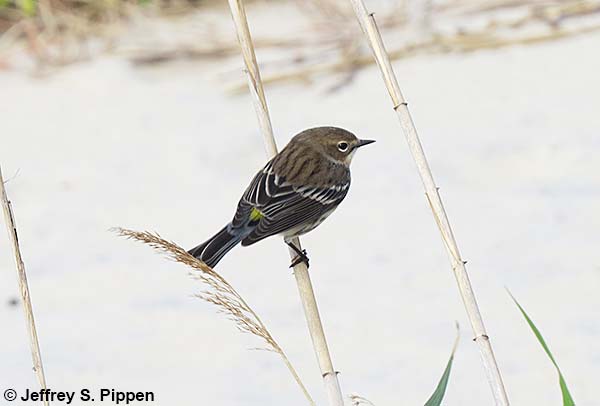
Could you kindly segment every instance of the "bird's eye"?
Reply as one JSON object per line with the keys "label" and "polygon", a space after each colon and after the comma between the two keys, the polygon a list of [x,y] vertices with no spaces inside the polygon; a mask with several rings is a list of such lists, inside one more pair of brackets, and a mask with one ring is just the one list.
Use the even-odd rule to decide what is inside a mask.
{"label": "bird's eye", "polygon": [[338,150],[342,152],[346,152],[347,151],[349,146],[347,142],[342,142],[344,141],[337,143]]}

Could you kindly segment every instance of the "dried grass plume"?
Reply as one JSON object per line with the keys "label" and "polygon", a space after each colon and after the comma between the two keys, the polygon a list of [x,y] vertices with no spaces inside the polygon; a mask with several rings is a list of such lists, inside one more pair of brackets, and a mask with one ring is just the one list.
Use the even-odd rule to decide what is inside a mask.
{"label": "dried grass plume", "polygon": [[264,324],[258,316],[231,284],[224,278],[203,262],[188,254],[186,250],[174,243],[161,238],[158,233],[141,232],[120,228],[111,229],[120,236],[146,244],[174,261],[192,268],[191,277],[203,283],[206,289],[195,296],[216,306],[219,311],[227,315],[241,332],[249,333],[261,339],[265,345],[263,349],[274,352],[279,354],[302,391],[311,406],[315,404],[300,378],[282,349],[272,336]]}

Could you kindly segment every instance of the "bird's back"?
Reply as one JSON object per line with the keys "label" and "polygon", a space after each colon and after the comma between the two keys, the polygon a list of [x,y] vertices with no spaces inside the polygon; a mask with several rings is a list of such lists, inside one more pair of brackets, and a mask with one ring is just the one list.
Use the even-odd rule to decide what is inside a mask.
{"label": "bird's back", "polygon": [[299,235],[311,230],[321,223],[346,196],[350,183],[350,172],[347,166],[334,162],[311,144],[301,139],[292,141],[256,175],[240,200],[236,214],[231,227],[245,227],[249,233],[242,241],[242,245],[250,245],[274,234]]}

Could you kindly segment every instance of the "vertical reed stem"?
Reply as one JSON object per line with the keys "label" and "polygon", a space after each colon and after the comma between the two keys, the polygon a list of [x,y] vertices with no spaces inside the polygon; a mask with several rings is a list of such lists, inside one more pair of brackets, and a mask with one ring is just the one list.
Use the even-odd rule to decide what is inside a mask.
{"label": "vertical reed stem", "polygon": [[465,263],[462,259],[441,199],[427,160],[406,102],[401,92],[373,15],[368,12],[362,0],[350,0],[361,27],[368,41],[392,101],[394,109],[398,117],[426,192],[426,196],[441,234],[445,246],[449,255],[452,267],[474,334],[474,340],[479,347],[484,367],[495,401],[497,406],[507,406],[509,403],[500,372],[496,362],[488,336],[466,270]]}
{"label": "vertical reed stem", "polygon": [[[303,262],[294,267],[294,273],[315,352],[323,378],[330,406],[343,406],[343,399],[336,372],[333,367],[310,278],[307,267]],[[268,157],[271,158],[277,154],[277,150],[262,84],[252,41],[242,0],[229,0],[229,4],[232,14],[245,65],[249,88],[258,119],[260,128],[263,136]],[[301,249],[299,238],[292,242]],[[290,257],[295,258],[295,253],[290,249]]]}
{"label": "vertical reed stem", "polygon": [[[17,231],[13,213],[11,203],[8,199],[3,180],[1,168],[0,169],[0,197],[9,238],[12,242],[22,304],[26,315],[30,346],[32,354],[33,368],[35,372],[41,388],[46,390],[46,382],[42,362],[40,350],[28,285],[24,263],[21,254],[18,239]],[[44,398],[44,405],[48,406],[48,401]]]}

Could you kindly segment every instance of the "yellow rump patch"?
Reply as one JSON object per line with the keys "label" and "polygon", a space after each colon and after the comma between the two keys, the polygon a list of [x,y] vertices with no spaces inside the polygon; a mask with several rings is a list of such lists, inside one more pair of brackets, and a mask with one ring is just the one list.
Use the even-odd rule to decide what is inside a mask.
{"label": "yellow rump patch", "polygon": [[254,206],[250,214],[250,220],[253,221],[257,221],[263,218],[264,216],[264,214],[256,208]]}

